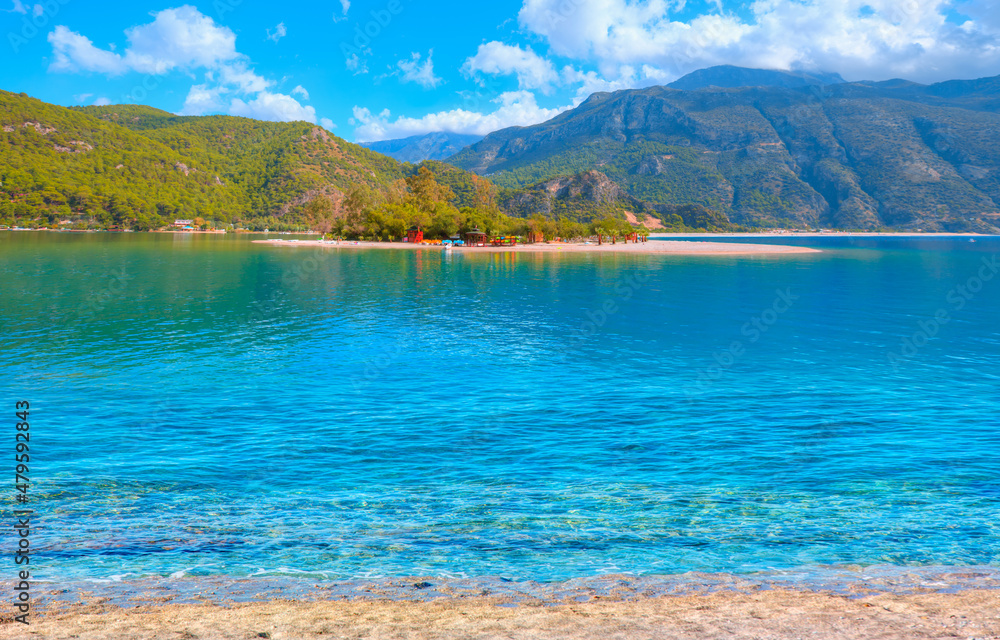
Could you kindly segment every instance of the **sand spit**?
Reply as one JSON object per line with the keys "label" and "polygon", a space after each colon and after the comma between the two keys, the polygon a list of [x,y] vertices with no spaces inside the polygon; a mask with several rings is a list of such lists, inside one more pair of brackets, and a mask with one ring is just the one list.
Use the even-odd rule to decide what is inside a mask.
{"label": "sand spit", "polygon": [[[820,253],[817,249],[796,246],[680,241],[658,241],[642,243],[593,244],[575,243],[541,243],[511,247],[460,247],[453,249],[455,253],[479,253],[502,252],[529,253],[613,253],[691,255],[766,255]],[[258,244],[292,247],[321,247],[355,249],[365,248],[442,251],[442,246],[421,244],[367,242],[295,241],[272,239],[252,241]]]}

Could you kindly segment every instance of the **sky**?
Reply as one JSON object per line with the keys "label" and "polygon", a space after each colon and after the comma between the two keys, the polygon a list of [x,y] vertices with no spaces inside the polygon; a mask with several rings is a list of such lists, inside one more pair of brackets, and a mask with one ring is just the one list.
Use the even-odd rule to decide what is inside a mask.
{"label": "sky", "polygon": [[495,0],[487,3],[417,0],[338,0],[292,3],[255,0],[216,0],[181,3],[164,0],[42,0],[0,0],[0,88],[61,105],[140,103],[183,115],[227,114],[279,121],[306,120],[350,141],[384,140],[440,131],[483,135],[503,127],[536,124],[579,104],[592,93],[665,84],[695,70],[720,64],[760,68],[839,72],[847,81],[902,78],[923,83],[1000,75],[1000,3],[995,0],[777,0]]}

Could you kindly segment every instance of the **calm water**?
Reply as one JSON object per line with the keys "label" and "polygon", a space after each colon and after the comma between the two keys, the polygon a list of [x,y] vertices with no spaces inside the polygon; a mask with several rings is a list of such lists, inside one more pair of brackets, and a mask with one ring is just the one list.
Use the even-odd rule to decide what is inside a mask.
{"label": "calm water", "polygon": [[[36,574],[54,581],[181,576],[264,577],[307,575],[311,581],[427,576],[550,581],[617,573],[656,576],[694,571],[743,575],[822,571],[844,566],[993,566],[1000,562],[1000,278],[977,282],[1000,252],[999,239],[823,239],[825,253],[777,258],[514,255],[275,248],[232,237],[0,233],[0,388],[12,441],[14,400],[32,402],[31,465]],[[9,487],[3,497],[6,514],[13,505]]]}

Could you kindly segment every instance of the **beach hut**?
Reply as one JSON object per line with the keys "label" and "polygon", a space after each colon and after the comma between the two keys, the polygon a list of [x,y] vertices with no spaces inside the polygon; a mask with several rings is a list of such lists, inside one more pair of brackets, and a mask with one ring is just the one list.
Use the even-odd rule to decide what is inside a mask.
{"label": "beach hut", "polygon": [[476,227],[470,231],[466,232],[465,237],[465,242],[467,246],[487,246],[487,234]]}
{"label": "beach hut", "polygon": [[414,226],[407,230],[407,242],[412,243],[419,243],[423,241],[423,232],[418,226]]}

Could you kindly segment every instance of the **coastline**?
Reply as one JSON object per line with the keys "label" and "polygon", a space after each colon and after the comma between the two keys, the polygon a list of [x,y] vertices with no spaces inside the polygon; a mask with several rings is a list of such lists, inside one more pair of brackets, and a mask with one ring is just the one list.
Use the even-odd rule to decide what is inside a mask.
{"label": "coastline", "polygon": [[917,639],[951,637],[989,639],[1000,637],[1000,591],[976,590],[953,593],[885,594],[856,597],[831,593],[788,590],[763,590],[749,593],[729,592],[630,599],[601,598],[569,599],[556,603],[515,603],[488,595],[423,601],[374,600],[300,601],[277,599],[268,602],[222,605],[206,601],[189,604],[144,604],[126,608],[95,600],[81,605],[53,606],[26,628],[5,616],[0,624],[0,638],[148,639],[173,637],[216,640],[256,638],[286,639],[370,637],[420,639],[514,638],[602,640],[637,637],[719,639],[736,637],[778,639],[801,638],[807,628],[811,638],[858,640],[873,638]]}
{"label": "coastline", "polygon": [[[744,256],[751,255],[786,255],[820,253],[820,249],[782,245],[744,244],[682,241],[658,241],[642,243],[593,244],[573,243],[544,243],[499,247],[456,247],[453,251],[464,254],[505,252],[510,253],[599,253],[681,255],[685,256],[700,255]],[[422,249],[440,251],[444,250],[441,245],[356,241],[345,242],[270,239],[266,240],[253,240],[254,244],[291,247],[313,247],[357,249],[367,248],[417,250]]]}

